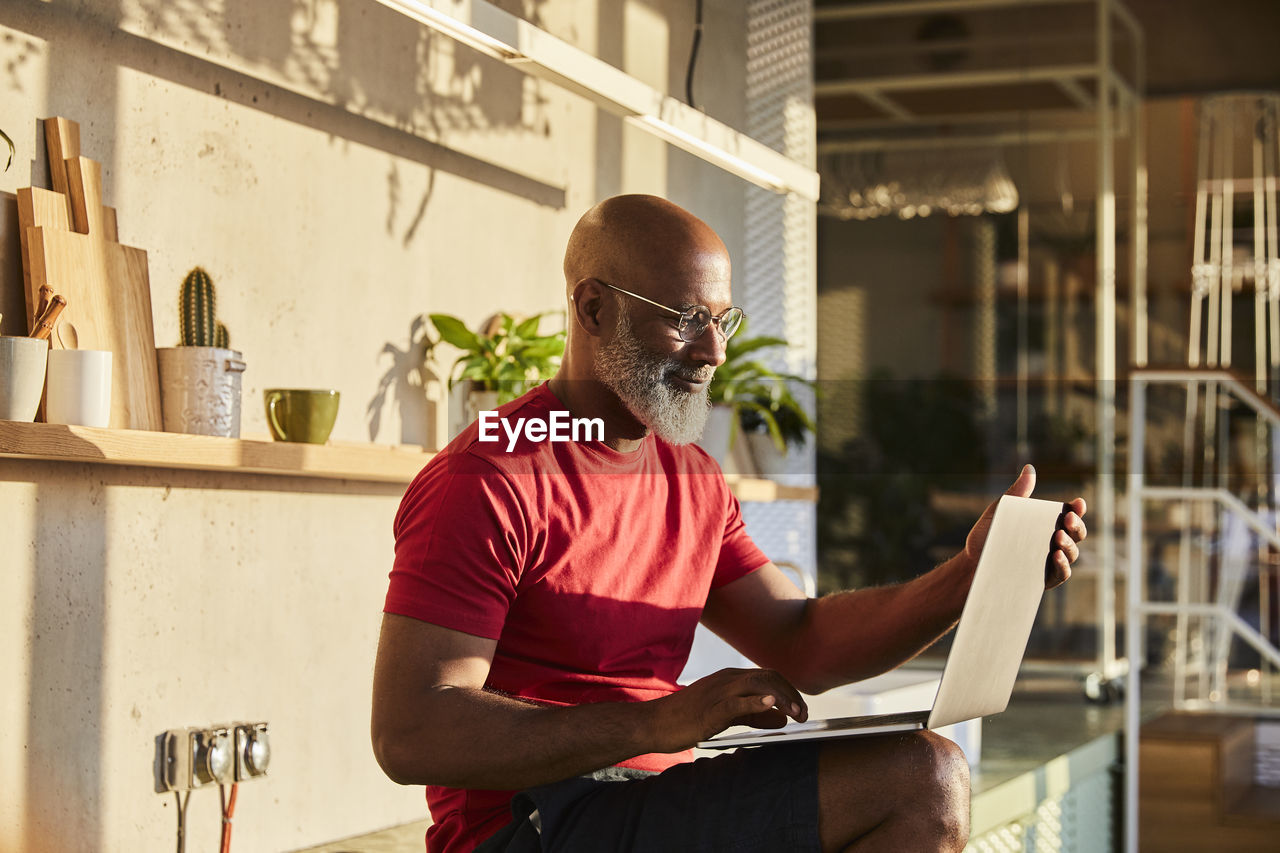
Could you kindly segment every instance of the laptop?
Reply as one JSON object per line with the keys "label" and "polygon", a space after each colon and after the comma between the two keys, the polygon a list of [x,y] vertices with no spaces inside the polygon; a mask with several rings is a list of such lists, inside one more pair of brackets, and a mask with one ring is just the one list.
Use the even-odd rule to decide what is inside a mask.
{"label": "laptop", "polygon": [[932,708],[909,712],[847,717],[792,723],[780,729],[759,730],[739,727],[698,744],[702,749],[717,749],[932,729],[1001,712],[1007,707],[1042,596],[1052,537],[1065,513],[1064,503],[1004,495],[997,505],[992,525],[961,615]]}

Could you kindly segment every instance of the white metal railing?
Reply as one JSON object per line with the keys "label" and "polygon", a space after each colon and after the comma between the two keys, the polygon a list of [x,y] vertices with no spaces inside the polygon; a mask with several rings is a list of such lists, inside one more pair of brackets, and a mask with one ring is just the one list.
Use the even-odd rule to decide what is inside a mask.
{"label": "white metal railing", "polygon": [[[1188,393],[1188,416],[1183,440],[1189,444],[1194,434],[1192,422],[1201,384],[1205,387],[1216,410],[1218,392],[1246,404],[1271,430],[1280,430],[1280,413],[1245,382],[1227,370],[1175,369],[1134,371],[1130,381],[1130,451],[1127,494],[1128,508],[1126,610],[1126,656],[1129,662],[1125,715],[1126,784],[1125,795],[1125,848],[1128,853],[1137,853],[1139,750],[1141,715],[1140,680],[1146,615],[1176,615],[1178,620],[1175,692],[1180,699],[1184,697],[1189,617],[1200,617],[1217,631],[1211,657],[1212,706],[1226,706],[1225,664],[1231,637],[1237,637],[1257,651],[1263,660],[1280,669],[1280,650],[1236,613],[1245,575],[1244,565],[1229,565],[1224,551],[1218,586],[1210,602],[1191,600],[1189,562],[1184,560],[1179,573],[1177,601],[1149,601],[1145,593],[1146,579],[1143,567],[1144,503],[1151,500],[1213,506],[1222,518],[1245,527],[1270,547],[1280,551],[1280,539],[1275,518],[1266,518],[1224,487],[1175,487],[1144,485],[1147,391],[1151,384],[1184,385]],[[1184,526],[1183,555],[1189,550]]]}

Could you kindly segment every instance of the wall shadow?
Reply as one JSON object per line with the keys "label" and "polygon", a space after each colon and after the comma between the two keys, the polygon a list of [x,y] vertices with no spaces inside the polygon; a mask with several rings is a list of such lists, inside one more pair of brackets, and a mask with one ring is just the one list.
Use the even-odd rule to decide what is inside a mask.
{"label": "wall shadow", "polygon": [[102,726],[104,705],[103,668],[108,503],[105,484],[88,465],[72,465],[38,482],[33,546],[34,564],[29,643],[30,686],[26,746],[26,851],[95,849],[100,838],[103,808]]}
{"label": "wall shadow", "polygon": [[379,354],[379,361],[389,358],[391,363],[380,379],[377,390],[366,406],[366,417],[369,439],[376,442],[382,428],[382,417],[389,398],[394,401],[394,406],[400,417],[399,443],[425,446],[429,443],[428,420],[431,415],[423,381],[423,369],[428,350],[432,345],[428,330],[428,321],[426,315],[417,315],[409,326],[406,346],[402,350],[396,342],[387,341]]}
{"label": "wall shadow", "polygon": [[16,195],[0,191],[0,316],[0,334],[13,336],[27,334],[26,309],[23,280]]}
{"label": "wall shadow", "polygon": [[[0,24],[57,45],[72,43],[97,28],[95,50],[80,52],[102,64],[126,68],[195,90],[207,91],[212,79],[214,94],[231,102],[338,138],[455,175],[557,210],[565,206],[565,189],[424,137],[422,127],[455,127],[465,116],[484,117],[483,127],[512,129],[504,95],[495,108],[486,112],[486,99],[471,95],[445,98],[433,94],[428,105],[429,123],[420,115],[386,113],[397,106],[395,99],[351,102],[351,92],[368,90],[369,70],[344,71],[334,47],[308,46],[294,34],[292,51],[285,59],[280,55],[280,36],[246,41],[247,37],[226,40],[252,52],[251,60],[286,66],[288,84],[315,91],[305,94],[123,30],[107,17],[84,15],[67,5],[31,1],[0,4]],[[206,11],[191,3],[152,4],[155,19],[163,18],[166,36],[188,39],[191,50],[224,42],[214,38]],[[510,76],[522,74],[481,56],[494,67],[486,73],[497,81],[468,88],[486,94],[490,85],[495,89],[521,91]],[[263,13],[254,6],[253,20],[223,20],[222,25],[237,30],[256,28]],[[105,110],[95,101],[94,112],[110,123],[116,121],[115,109]],[[409,28],[411,23],[402,19],[381,24],[381,30]],[[94,150],[91,156],[105,163],[113,163],[112,151]],[[416,65],[431,65],[419,46],[412,54]],[[71,114],[86,124],[82,116],[84,104],[78,100]],[[384,88],[404,83],[391,78],[373,82]],[[84,79],[96,79],[101,68],[85,69]],[[290,5],[280,5],[280,15],[291,15]],[[51,108],[58,109],[56,93],[51,93]],[[265,26],[268,31],[280,28],[279,22]],[[413,92],[425,84],[415,79]],[[430,47],[432,37],[420,34]],[[233,4],[234,8],[244,10],[246,4]]]}
{"label": "wall shadow", "polygon": [[[622,171],[624,131],[623,119],[601,110],[596,110],[596,155],[595,186],[593,200],[602,200],[618,194],[622,191]],[[597,57],[619,69],[624,68],[624,10],[621,4],[600,4],[597,9]]]}

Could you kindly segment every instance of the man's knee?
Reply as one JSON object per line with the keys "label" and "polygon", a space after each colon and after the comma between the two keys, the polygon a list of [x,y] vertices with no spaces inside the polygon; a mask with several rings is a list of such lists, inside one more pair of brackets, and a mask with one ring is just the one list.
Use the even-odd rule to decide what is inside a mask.
{"label": "man's knee", "polygon": [[969,831],[970,780],[968,763],[961,748],[953,741],[929,730],[912,734],[908,751],[913,766],[919,766],[919,774],[914,778],[920,786],[919,806],[927,810],[932,805],[931,815],[938,823],[941,834],[958,836],[961,847],[967,839]]}
{"label": "man's knee", "polygon": [[837,749],[824,751],[823,762],[834,777],[843,779],[848,786],[843,792],[853,796],[853,811],[860,811],[869,807],[868,797],[878,800],[878,807],[870,809],[877,817],[873,822],[901,838],[911,838],[915,849],[958,851],[964,847],[969,833],[969,768],[962,750],[952,741],[928,730],[867,740],[855,739],[829,744]]}

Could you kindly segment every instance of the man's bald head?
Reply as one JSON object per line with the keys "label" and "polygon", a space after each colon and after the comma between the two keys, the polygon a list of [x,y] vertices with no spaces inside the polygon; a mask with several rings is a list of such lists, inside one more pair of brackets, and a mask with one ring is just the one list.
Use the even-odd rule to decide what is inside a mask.
{"label": "man's bald head", "polygon": [[569,292],[583,279],[592,278],[632,289],[650,298],[661,299],[665,294],[658,292],[662,282],[676,281],[692,272],[713,271],[727,282],[729,275],[729,256],[723,242],[710,226],[679,206],[656,196],[644,195],[624,195],[607,199],[592,208],[580,219],[570,237],[564,260],[564,271]]}
{"label": "man's bald head", "polygon": [[[581,217],[570,238],[563,263],[568,293],[568,334],[564,357],[550,388],[577,416],[604,417],[607,441],[612,438],[620,449],[625,443],[639,441],[650,431],[676,445],[691,442],[701,434],[709,408],[708,387],[715,368],[725,360],[725,340],[722,334],[705,332],[690,341],[681,337],[674,314],[701,305],[717,316],[731,307],[730,262],[724,243],[706,223],[671,202],[650,195],[623,195],[603,201]],[[643,304],[618,290],[655,302],[656,306]]]}

